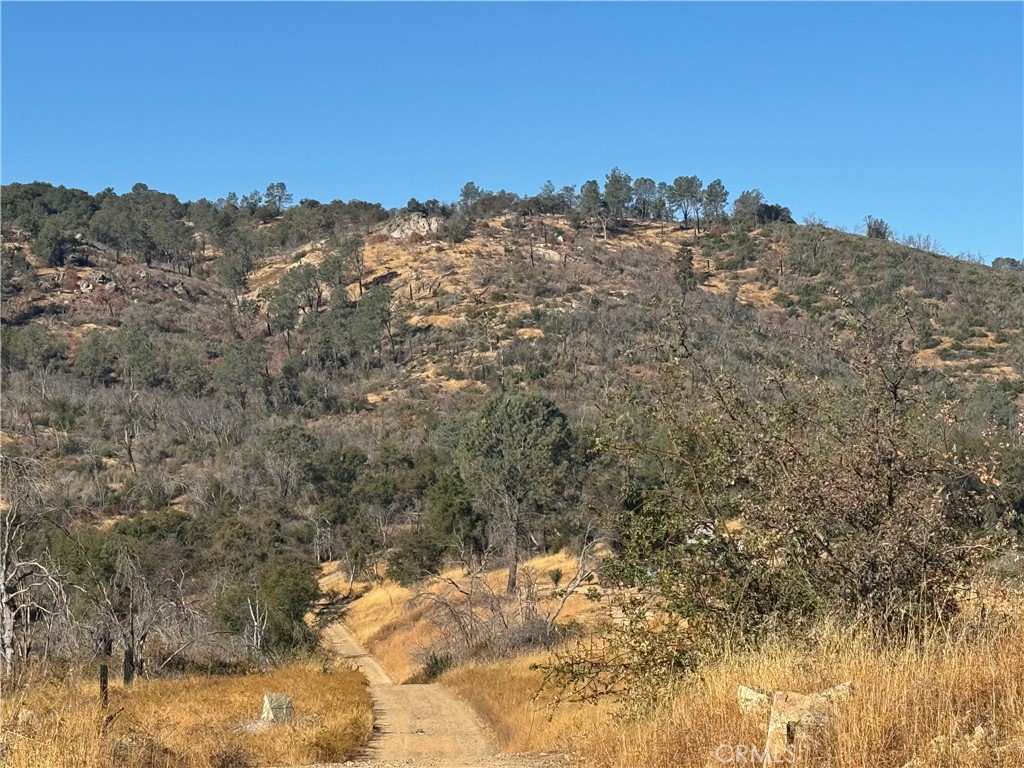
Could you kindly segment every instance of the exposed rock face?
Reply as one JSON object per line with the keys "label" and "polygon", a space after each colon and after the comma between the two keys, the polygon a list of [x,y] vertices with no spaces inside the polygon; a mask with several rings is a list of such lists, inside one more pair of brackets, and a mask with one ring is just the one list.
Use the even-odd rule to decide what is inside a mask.
{"label": "exposed rock face", "polygon": [[406,239],[415,233],[425,237],[438,232],[441,226],[441,219],[437,217],[430,217],[420,214],[411,214],[394,222],[388,229],[388,234],[394,239]]}
{"label": "exposed rock face", "polygon": [[826,727],[833,717],[838,703],[848,698],[852,691],[852,684],[848,682],[822,692],[810,694],[781,691],[766,693],[743,686],[738,686],[738,700],[740,711],[745,715],[770,714],[765,748],[761,755],[764,767],[792,764],[807,755],[820,740]]}

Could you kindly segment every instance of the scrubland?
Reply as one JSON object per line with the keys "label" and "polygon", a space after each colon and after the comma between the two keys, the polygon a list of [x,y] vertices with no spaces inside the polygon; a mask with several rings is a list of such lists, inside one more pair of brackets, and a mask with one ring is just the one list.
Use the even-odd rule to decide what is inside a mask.
{"label": "scrubland", "polygon": [[[799,639],[775,639],[757,648],[731,651],[664,691],[659,701],[601,700],[595,703],[555,702],[559,692],[547,686],[542,666],[553,658],[550,650],[534,647],[507,658],[469,657],[441,674],[439,681],[468,701],[493,731],[504,749],[510,753],[558,751],[577,753],[587,765],[630,768],[750,763],[742,749],[764,747],[766,719],[742,716],[737,703],[737,686],[811,693],[850,680],[854,693],[839,709],[823,749],[803,764],[843,768],[1009,766],[1024,765],[1024,627],[1021,596],[1005,595],[998,603],[969,609],[948,626],[934,628],[925,636],[903,642],[881,641],[869,626],[827,621]],[[348,624],[394,675],[409,677],[421,670],[429,648],[441,636],[420,607],[407,608],[415,593],[388,582],[370,589],[350,606]],[[600,615],[596,607],[576,595],[568,619],[585,627]],[[539,573],[557,566],[547,558],[526,564]],[[498,570],[488,576],[499,584],[505,575]],[[563,555],[560,565],[568,571],[571,560]],[[445,576],[458,581],[456,571]]]}

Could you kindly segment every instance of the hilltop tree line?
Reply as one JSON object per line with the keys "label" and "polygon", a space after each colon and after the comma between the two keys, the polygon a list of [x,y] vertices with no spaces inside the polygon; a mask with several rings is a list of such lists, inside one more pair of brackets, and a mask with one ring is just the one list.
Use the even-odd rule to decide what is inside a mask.
{"label": "hilltop tree line", "polygon": [[[32,238],[35,253],[52,265],[62,265],[70,258],[85,258],[86,239],[152,264],[159,263],[181,270],[192,270],[196,253],[203,253],[209,243],[222,251],[244,274],[259,250],[314,241],[343,232],[362,233],[395,214],[412,213],[452,220],[447,230],[458,236],[460,223],[505,213],[571,215],[576,224],[599,225],[606,236],[608,226],[628,218],[656,221],[681,221],[684,227],[713,225],[727,219],[728,191],[718,178],[706,184],[696,176],[677,177],[670,183],[631,176],[614,167],[601,186],[595,179],[557,190],[549,180],[536,195],[524,197],[507,191],[491,192],[467,181],[454,204],[411,199],[403,210],[387,211],[379,204],[360,201],[322,203],[312,199],[301,199],[296,206],[284,182],[271,183],[264,192],[255,190],[247,194],[230,193],[214,201],[203,199],[188,203],[139,183],[120,196],[109,188],[94,195],[41,182],[6,184],[2,197],[2,218],[5,237],[18,228]],[[788,208],[766,202],[760,190],[743,191],[733,203],[732,220],[750,228],[773,221],[793,221]],[[269,231],[255,231],[272,223]]]}

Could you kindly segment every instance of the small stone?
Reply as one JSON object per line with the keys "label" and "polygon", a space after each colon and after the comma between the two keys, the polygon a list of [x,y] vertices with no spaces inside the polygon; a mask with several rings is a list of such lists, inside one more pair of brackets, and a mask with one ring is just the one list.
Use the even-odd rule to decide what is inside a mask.
{"label": "small stone", "polygon": [[276,722],[287,722],[293,719],[295,712],[290,698],[287,694],[281,693],[269,693],[264,696],[262,719],[265,721]]}

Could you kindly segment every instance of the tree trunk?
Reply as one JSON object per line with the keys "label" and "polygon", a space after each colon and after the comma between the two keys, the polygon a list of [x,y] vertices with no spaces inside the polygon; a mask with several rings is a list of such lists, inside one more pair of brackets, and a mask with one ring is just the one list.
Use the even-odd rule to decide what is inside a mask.
{"label": "tree trunk", "polygon": [[15,642],[15,627],[16,617],[14,608],[6,598],[0,601],[0,616],[2,616],[2,639],[3,661],[3,676],[10,676],[14,670]]}
{"label": "tree trunk", "polygon": [[99,676],[100,698],[102,707],[106,707],[108,702],[109,662],[112,651],[112,641],[108,632],[104,632],[100,639],[99,646],[100,657]]}
{"label": "tree trunk", "polygon": [[135,673],[135,667],[134,650],[130,642],[125,646],[123,665],[123,681],[126,686],[132,685]]}
{"label": "tree trunk", "polygon": [[509,570],[506,590],[506,594],[512,595],[515,591],[517,586],[518,569],[520,556],[519,547],[519,541],[520,527],[518,523],[514,523],[511,532],[508,552]]}

